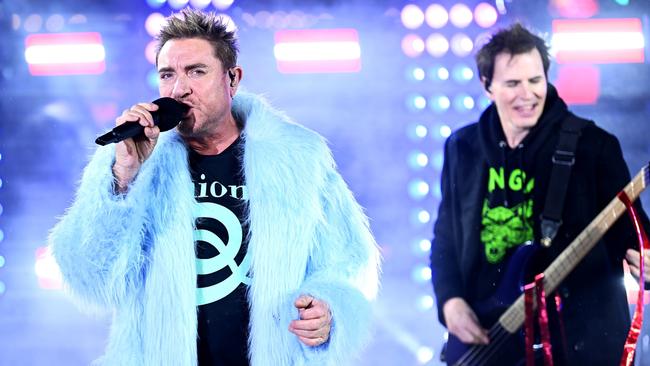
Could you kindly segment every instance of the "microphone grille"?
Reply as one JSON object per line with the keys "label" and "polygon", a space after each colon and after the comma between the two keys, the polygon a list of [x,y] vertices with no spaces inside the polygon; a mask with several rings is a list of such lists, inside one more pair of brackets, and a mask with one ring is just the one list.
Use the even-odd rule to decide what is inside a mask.
{"label": "microphone grille", "polygon": [[159,106],[159,110],[155,113],[154,117],[157,126],[159,126],[161,132],[167,131],[175,127],[180,121],[183,116],[190,108],[186,105],[181,103],[170,97],[162,97],[152,102]]}

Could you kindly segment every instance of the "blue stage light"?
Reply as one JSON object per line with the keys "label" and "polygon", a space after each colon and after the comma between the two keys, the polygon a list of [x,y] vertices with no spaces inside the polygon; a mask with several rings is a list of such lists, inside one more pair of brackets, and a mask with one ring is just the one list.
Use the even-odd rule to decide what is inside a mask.
{"label": "blue stage light", "polygon": [[474,74],[473,70],[469,67],[466,65],[462,63],[455,65],[452,72],[452,73],[454,80],[455,80],[459,83],[463,84],[468,82],[473,78]]}
{"label": "blue stage light", "polygon": [[450,100],[447,96],[443,95],[435,95],[431,97],[430,102],[430,106],[433,111],[440,113],[444,112],[448,110],[451,104]]}
{"label": "blue stage light", "polygon": [[409,184],[408,191],[409,189],[409,194],[413,199],[418,200],[422,199],[428,194],[429,190],[429,185],[421,179],[413,179]]}
{"label": "blue stage light", "polygon": [[413,93],[407,96],[406,101],[406,105],[408,109],[415,112],[416,111],[420,111],[426,107],[427,102],[425,98],[421,95]]}
{"label": "blue stage light", "polygon": [[422,169],[422,168],[427,166],[428,162],[428,158],[427,155],[419,151],[414,151],[410,153],[408,161],[409,165],[412,169],[417,170]]}

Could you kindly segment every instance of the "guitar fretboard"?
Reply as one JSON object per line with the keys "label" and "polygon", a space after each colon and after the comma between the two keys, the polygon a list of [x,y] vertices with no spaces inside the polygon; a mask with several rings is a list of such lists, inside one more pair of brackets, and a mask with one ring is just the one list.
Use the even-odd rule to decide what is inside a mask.
{"label": "guitar fretboard", "polygon": [[[577,265],[622,214],[627,208],[616,196],[600,213],[574,240],[544,271],[544,288],[547,294],[552,293],[564,279]],[[499,323],[510,333],[515,333],[522,325],[525,317],[524,308],[524,295],[520,295],[517,299],[499,319]],[[647,164],[624,189],[630,201],[634,202],[650,181],[650,169]]]}

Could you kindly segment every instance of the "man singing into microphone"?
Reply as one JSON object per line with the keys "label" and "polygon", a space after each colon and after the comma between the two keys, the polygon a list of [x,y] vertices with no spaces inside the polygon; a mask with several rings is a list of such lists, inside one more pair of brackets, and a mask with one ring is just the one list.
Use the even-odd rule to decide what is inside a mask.
{"label": "man singing into microphone", "polygon": [[370,303],[377,291],[379,256],[367,220],[337,170],[325,141],[318,134],[292,122],[257,96],[237,91],[244,72],[236,63],[238,49],[235,36],[216,15],[187,9],[169,18],[158,38],[157,66],[160,96],[172,98],[190,107],[176,129],[161,134],[152,117],[159,107],[152,103],[137,103],[115,119],[118,125],[135,121],[144,127],[144,135],[99,148],[86,169],[74,203],[50,235],[52,250],[70,290],[84,306],[99,306],[115,310],[108,348],[98,363],[108,365],[339,365],[351,362],[369,336]]}

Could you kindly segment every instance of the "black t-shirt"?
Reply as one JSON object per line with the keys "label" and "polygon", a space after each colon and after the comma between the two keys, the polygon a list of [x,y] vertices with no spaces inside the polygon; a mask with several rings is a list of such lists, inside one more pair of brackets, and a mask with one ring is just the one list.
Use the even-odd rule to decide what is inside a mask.
{"label": "black t-shirt", "polygon": [[249,365],[247,353],[248,347],[249,308],[246,293],[250,280],[248,273],[250,266],[250,258],[247,254],[248,240],[248,229],[245,219],[245,215],[248,196],[240,158],[244,145],[239,137],[235,142],[220,154],[211,156],[204,156],[192,151],[189,156],[191,173],[195,188],[195,196],[198,203],[195,213],[196,220],[195,241],[196,248],[197,288],[196,296],[198,311],[198,365],[223,366]]}

